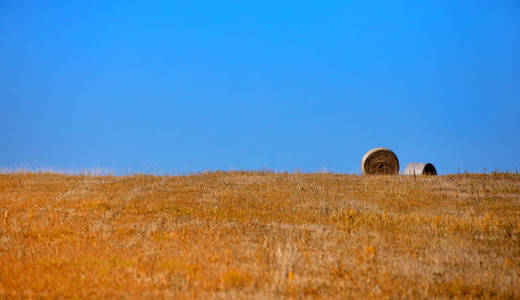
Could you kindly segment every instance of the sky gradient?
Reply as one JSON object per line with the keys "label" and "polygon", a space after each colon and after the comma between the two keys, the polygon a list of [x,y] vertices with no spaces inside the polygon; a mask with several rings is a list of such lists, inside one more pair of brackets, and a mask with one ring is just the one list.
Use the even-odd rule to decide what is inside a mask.
{"label": "sky gradient", "polygon": [[500,169],[513,171],[520,166],[520,1],[435,1],[429,4],[418,1],[325,1],[200,1],[192,4],[181,1],[44,1],[0,1],[0,168],[106,169],[121,174],[132,172],[179,174],[213,170],[260,169],[312,172],[324,169],[333,172],[360,173],[360,162],[364,153],[374,147],[390,147],[399,157],[402,171],[409,162],[433,162],[440,174]]}

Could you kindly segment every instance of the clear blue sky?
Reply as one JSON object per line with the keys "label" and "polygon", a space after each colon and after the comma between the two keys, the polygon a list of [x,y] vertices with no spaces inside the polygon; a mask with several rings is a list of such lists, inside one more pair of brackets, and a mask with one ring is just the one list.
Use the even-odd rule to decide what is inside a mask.
{"label": "clear blue sky", "polygon": [[185,173],[221,169],[262,169],[313,172],[323,168],[335,172],[359,173],[361,156],[372,147],[382,146],[392,148],[399,157],[402,170],[410,162],[433,162],[441,174],[467,170],[475,173],[487,169],[514,170],[520,163],[520,1],[162,1],[0,1],[0,167],[63,168],[81,169],[96,168],[111,169],[116,172]]}

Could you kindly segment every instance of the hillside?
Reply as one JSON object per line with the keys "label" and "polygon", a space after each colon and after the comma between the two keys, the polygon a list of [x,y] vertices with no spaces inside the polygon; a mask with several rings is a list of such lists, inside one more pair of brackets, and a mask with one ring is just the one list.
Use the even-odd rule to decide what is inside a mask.
{"label": "hillside", "polygon": [[114,297],[251,298],[300,298],[305,297],[338,298],[348,296],[431,298],[440,297],[477,297],[520,298],[520,176],[507,174],[438,176],[434,177],[368,176],[328,174],[293,174],[262,172],[214,172],[188,176],[159,176],[137,175],[124,177],[23,173],[0,174],[0,296],[78,296],[86,298]]}

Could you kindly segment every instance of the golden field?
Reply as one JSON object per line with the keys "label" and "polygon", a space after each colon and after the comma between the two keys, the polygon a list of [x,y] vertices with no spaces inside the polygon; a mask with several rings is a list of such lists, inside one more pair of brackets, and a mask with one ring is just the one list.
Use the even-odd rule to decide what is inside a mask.
{"label": "golden field", "polygon": [[0,298],[175,298],[228,299],[232,298],[265,299],[296,298],[520,298],[520,176],[511,174],[457,175],[430,177],[374,176],[256,172],[213,172],[187,176],[106,176],[19,172],[0,174]]}

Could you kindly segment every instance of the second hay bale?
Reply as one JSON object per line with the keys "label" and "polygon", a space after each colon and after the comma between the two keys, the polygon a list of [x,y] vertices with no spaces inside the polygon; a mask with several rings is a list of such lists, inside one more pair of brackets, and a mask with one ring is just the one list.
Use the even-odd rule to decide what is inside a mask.
{"label": "second hay bale", "polygon": [[390,149],[384,148],[374,148],[366,153],[363,157],[361,163],[362,173],[369,175],[375,174],[382,175],[393,175],[398,174],[399,170],[399,162],[397,156]]}
{"label": "second hay bale", "polygon": [[409,164],[408,165],[405,170],[405,175],[437,175],[437,172],[435,167],[430,163],[415,163],[413,162]]}

